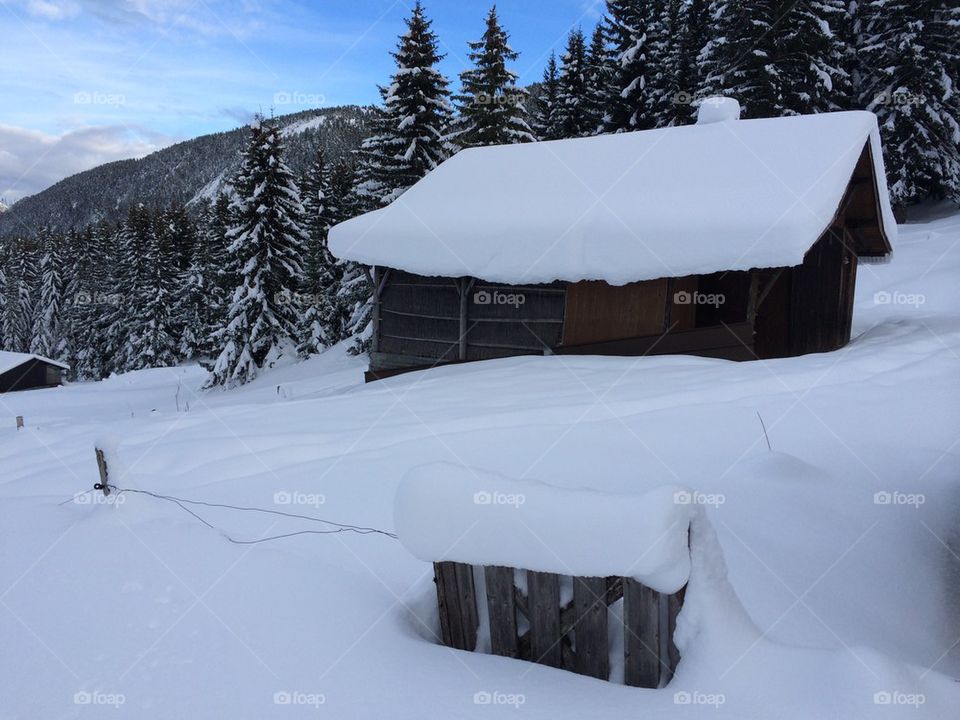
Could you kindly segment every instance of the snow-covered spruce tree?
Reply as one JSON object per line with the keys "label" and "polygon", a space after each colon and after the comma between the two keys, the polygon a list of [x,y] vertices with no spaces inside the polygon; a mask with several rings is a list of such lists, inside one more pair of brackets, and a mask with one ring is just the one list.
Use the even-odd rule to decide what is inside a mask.
{"label": "snow-covered spruce tree", "polygon": [[461,147],[507,144],[536,141],[535,137],[527,121],[526,90],[517,86],[517,74],[507,68],[507,64],[516,60],[520,55],[510,47],[508,33],[501,27],[494,5],[487,16],[486,29],[480,41],[469,42],[469,57],[474,66],[461,74],[462,93],[455,97],[460,113],[451,123],[449,136],[452,142]]}
{"label": "snow-covered spruce tree", "polygon": [[134,293],[137,313],[134,319],[135,332],[131,338],[130,369],[136,369],[171,366],[177,363],[177,331],[173,314],[174,302],[177,296],[179,275],[180,247],[188,242],[178,235],[182,230],[163,213],[157,213],[156,217],[151,217],[148,231],[141,246],[142,274]]}
{"label": "snow-covered spruce tree", "polygon": [[534,105],[533,130],[539,140],[554,140],[562,138],[562,133],[557,120],[557,113],[559,89],[559,70],[555,53],[551,52],[547,62],[542,81]]}
{"label": "snow-covered spruce tree", "polygon": [[315,154],[313,162],[301,182],[302,195],[305,214],[303,223],[307,238],[304,259],[304,271],[300,288],[301,314],[298,324],[298,354],[302,359],[317,353],[330,344],[333,338],[329,322],[335,311],[330,307],[332,296],[330,290],[334,283],[334,270],[335,260],[328,249],[327,235],[335,220],[331,203],[331,178],[322,147]]}
{"label": "snow-covered spruce tree", "polygon": [[63,325],[64,301],[63,293],[64,289],[63,239],[55,233],[45,229],[38,234],[40,258],[39,265],[39,288],[34,315],[30,352],[53,359],[62,359],[66,353],[66,342]]}
{"label": "snow-covered spruce tree", "polygon": [[607,93],[612,81],[614,62],[613,54],[610,49],[607,42],[607,34],[601,21],[596,27],[592,36],[590,45],[587,51],[587,60],[586,79],[583,103],[583,109],[587,127],[593,130],[586,134],[598,134],[603,131],[607,102]]}
{"label": "snow-covered spruce tree", "polygon": [[792,4],[777,24],[775,62],[782,92],[782,114],[791,115],[830,111],[842,108],[850,91],[846,52],[843,35],[843,28],[847,13],[845,0],[802,0]]}
{"label": "snow-covered spruce tree", "polygon": [[780,117],[784,108],[780,76],[776,61],[776,47],[777,31],[774,25],[779,4],[768,0],[711,0],[709,10],[710,37],[700,54],[699,61],[704,78],[699,93],[701,97],[724,95],[737,99],[742,107],[744,117]]}
{"label": "snow-covered spruce tree", "polygon": [[431,31],[431,24],[418,0],[411,16],[406,22],[408,31],[400,37],[397,51],[392,53],[397,67],[389,86],[380,88],[384,106],[373,122],[373,133],[362,145],[357,154],[358,183],[356,193],[358,205],[362,210],[370,210],[391,202],[453,153],[445,133],[452,115],[449,99],[448,81],[436,67],[443,56],[439,53],[437,36]]}
{"label": "snow-covered spruce tree", "polygon": [[566,49],[561,59],[561,66],[558,87],[556,121],[563,138],[575,138],[594,134],[596,129],[592,124],[586,103],[588,70],[587,63],[587,53],[584,35],[581,29],[577,28],[569,33]]}
{"label": "snow-covered spruce tree", "polygon": [[144,297],[141,290],[147,280],[148,270],[145,260],[146,248],[153,243],[154,231],[153,220],[149,211],[140,203],[129,208],[126,219],[119,227],[116,234],[111,238],[109,252],[117,259],[110,282],[117,300],[109,304],[103,347],[106,366],[103,373],[126,372],[139,366],[135,348],[141,344],[140,336],[143,330],[140,325],[146,314],[142,305]]}
{"label": "snow-covered spruce tree", "polygon": [[220,351],[206,385],[228,387],[248,382],[258,375],[261,368],[295,346],[296,322],[295,308],[289,301],[291,293],[297,290],[302,267],[303,246],[306,238],[300,224],[304,211],[294,176],[282,158],[284,149],[279,130],[273,123],[258,117],[252,125],[250,142],[233,185],[237,193],[232,206],[234,223],[228,232],[230,262],[236,269],[239,279],[228,309],[226,326],[218,333]]}
{"label": "snow-covered spruce tree", "polygon": [[[352,288],[350,284],[344,285],[343,277],[352,278],[358,274],[363,277],[362,269],[351,261],[335,260],[330,270],[332,276],[324,291],[325,298],[321,305],[328,314],[322,318],[329,344],[333,344],[349,337],[356,331],[363,331],[363,326],[358,329],[350,324],[350,320],[355,314],[357,306],[368,307],[369,288]],[[355,204],[354,185],[354,171],[346,161],[342,160],[335,164],[330,174],[328,191],[326,199],[326,210],[330,219],[330,227],[357,215],[359,211]]]}
{"label": "snow-covered spruce tree", "polygon": [[209,231],[213,221],[214,210],[208,199],[200,205],[197,222],[193,229],[192,253],[188,266],[179,274],[178,291],[173,308],[174,324],[178,332],[177,354],[180,359],[194,359],[200,357],[207,357],[211,354],[210,339],[216,327],[214,323],[222,314],[224,299],[217,282],[219,272],[225,260],[225,255],[221,240],[215,234],[212,238]]}
{"label": "snow-covered spruce tree", "polygon": [[672,80],[673,94],[670,98],[671,104],[666,113],[660,120],[661,124],[669,126],[688,124],[694,119],[693,99],[697,96],[702,80],[698,58],[707,41],[707,24],[708,0],[691,0],[687,2],[678,2],[673,0],[679,11],[673,43]]}
{"label": "snow-covered spruce tree", "polygon": [[5,349],[17,352],[29,352],[33,321],[33,294],[32,282],[34,273],[31,265],[35,258],[28,242],[20,237],[9,242],[5,277],[6,285],[3,324],[3,335]]}
{"label": "snow-covered spruce tree", "polygon": [[604,132],[623,132],[653,128],[655,122],[646,89],[653,71],[650,64],[651,25],[655,17],[654,4],[638,0],[607,0],[607,17],[605,25],[609,43],[614,50],[616,60],[607,94]]}
{"label": "snow-covered spruce tree", "polygon": [[960,205],[960,45],[956,42],[960,32],[960,7],[949,1],[869,0],[860,5],[858,22],[862,33],[859,62],[863,75],[859,95],[861,106],[877,113],[883,139],[884,157],[891,198],[895,205],[907,205],[927,199],[948,198]]}
{"label": "snow-covered spruce tree", "polygon": [[648,52],[649,80],[645,90],[650,116],[654,125],[660,127],[683,124],[689,111],[689,100],[681,87],[681,41],[683,34],[682,23],[686,20],[684,16],[685,0],[661,0],[651,4],[652,11],[649,33]]}

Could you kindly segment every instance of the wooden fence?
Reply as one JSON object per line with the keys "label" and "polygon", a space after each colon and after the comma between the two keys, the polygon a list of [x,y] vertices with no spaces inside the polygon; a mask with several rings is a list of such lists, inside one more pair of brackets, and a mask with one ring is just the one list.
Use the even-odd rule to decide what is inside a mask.
{"label": "wooden fence", "polygon": [[[485,584],[490,646],[494,654],[535,662],[606,680],[610,680],[609,607],[623,598],[624,681],[627,685],[649,688],[663,687],[670,681],[679,661],[679,653],[673,641],[676,619],[682,605],[685,588],[672,595],[661,594],[631,578],[611,577],[573,577],[494,566],[479,567],[453,562],[434,563],[442,638],[445,646],[473,651],[478,647],[480,621],[475,574],[482,574]],[[561,603],[561,590],[567,601]]]}

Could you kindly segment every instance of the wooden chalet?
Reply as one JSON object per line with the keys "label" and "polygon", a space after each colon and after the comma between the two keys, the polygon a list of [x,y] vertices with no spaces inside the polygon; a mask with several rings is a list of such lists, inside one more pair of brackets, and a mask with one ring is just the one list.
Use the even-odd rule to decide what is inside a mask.
{"label": "wooden chalet", "polygon": [[691,126],[581,139],[466,150],[453,157],[389,206],[335,227],[329,238],[334,255],[366,264],[374,291],[373,340],[368,380],[440,364],[535,354],[657,355],[682,354],[737,360],[783,357],[836,350],[850,341],[857,263],[888,258],[897,228],[889,205],[875,116],[861,111],[744,121],[728,116]]}
{"label": "wooden chalet", "polygon": [[64,370],[69,370],[69,365],[34,354],[0,351],[0,393],[23,390],[54,387],[62,384],[62,374]]}

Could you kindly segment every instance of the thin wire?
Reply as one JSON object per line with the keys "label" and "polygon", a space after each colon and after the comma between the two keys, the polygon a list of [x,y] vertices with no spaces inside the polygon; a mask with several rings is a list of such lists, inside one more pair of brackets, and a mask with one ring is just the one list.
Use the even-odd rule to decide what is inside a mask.
{"label": "thin wire", "polygon": [[[141,489],[121,488],[111,485],[106,486],[116,492],[118,496],[124,493],[137,493],[174,503],[197,520],[209,528],[216,531],[231,543],[239,545],[250,545],[307,534],[326,535],[350,532],[361,535],[378,534],[397,540],[397,534],[374,528],[345,524],[305,515],[261,508],[207,502],[187,499],[169,495],[164,495]],[[240,540],[233,537],[192,510],[186,505],[195,505],[277,515],[290,518],[300,519],[332,525],[334,529],[324,530],[304,530],[251,540]],[[71,502],[75,502],[77,498],[101,488],[95,488],[70,498],[57,505],[61,505]]]}

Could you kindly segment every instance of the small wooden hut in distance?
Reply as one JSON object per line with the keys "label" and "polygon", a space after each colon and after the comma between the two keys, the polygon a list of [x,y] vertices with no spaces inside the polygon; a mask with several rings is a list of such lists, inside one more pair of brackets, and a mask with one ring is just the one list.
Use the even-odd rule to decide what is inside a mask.
{"label": "small wooden hut in distance", "polygon": [[370,266],[375,299],[370,379],[440,364],[528,354],[684,354],[740,360],[782,357],[835,350],[850,341],[857,262],[888,258],[897,231],[887,192],[876,118],[869,112],[843,112],[784,118],[739,120],[739,106],[731,99],[707,100],[696,125],[579,139],[468,149],[449,159],[390,205],[336,226],[329,235],[334,255]]}
{"label": "small wooden hut in distance", "polygon": [[0,351],[0,393],[31,389],[45,388],[59,386],[62,382],[62,372],[70,368],[66,364],[34,354],[5,351]]}

